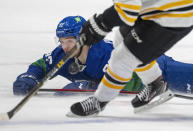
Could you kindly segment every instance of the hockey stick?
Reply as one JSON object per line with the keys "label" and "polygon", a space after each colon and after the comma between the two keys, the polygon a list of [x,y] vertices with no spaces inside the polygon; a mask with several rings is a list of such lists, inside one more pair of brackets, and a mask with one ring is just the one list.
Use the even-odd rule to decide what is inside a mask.
{"label": "hockey stick", "polygon": [[[37,92],[86,92],[84,93],[90,92],[94,92],[97,90],[89,90],[75,89],[51,89],[46,88],[42,89],[38,89],[40,90]],[[180,94],[175,94],[174,92],[174,97],[180,98],[184,99],[193,100],[193,96],[191,96]],[[120,91],[121,94],[136,94],[139,92],[135,91]]]}
{"label": "hockey stick", "polygon": [[174,97],[183,98],[184,99],[193,100],[193,96],[184,95],[178,94],[174,94]]}
{"label": "hockey stick", "polygon": [[[85,92],[85,93],[90,92],[94,92],[97,90],[88,90],[84,89],[86,90],[78,89],[48,89],[44,88],[46,89],[40,89],[39,92]],[[126,94],[135,94],[139,92],[131,91],[122,91],[119,93]]]}
{"label": "hockey stick", "polygon": [[0,120],[9,120],[21,109],[34,94],[36,94],[36,93],[42,85],[56,73],[70,58],[76,51],[76,50],[80,48],[80,46],[78,42],[70,51],[66,53],[66,54],[48,73],[28,94],[12,109],[9,111],[5,113],[0,113]]}

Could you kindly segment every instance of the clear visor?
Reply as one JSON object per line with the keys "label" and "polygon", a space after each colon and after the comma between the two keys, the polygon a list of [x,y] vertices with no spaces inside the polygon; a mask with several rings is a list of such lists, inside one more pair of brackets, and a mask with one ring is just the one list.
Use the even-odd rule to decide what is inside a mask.
{"label": "clear visor", "polygon": [[60,41],[60,39],[56,36],[55,35],[54,40],[55,44],[58,45],[63,44],[68,45],[72,45],[76,44],[77,40],[73,37],[69,38],[67,38],[64,40]]}
{"label": "clear visor", "polygon": [[56,35],[54,38],[54,42],[57,46],[60,45],[59,39]]}

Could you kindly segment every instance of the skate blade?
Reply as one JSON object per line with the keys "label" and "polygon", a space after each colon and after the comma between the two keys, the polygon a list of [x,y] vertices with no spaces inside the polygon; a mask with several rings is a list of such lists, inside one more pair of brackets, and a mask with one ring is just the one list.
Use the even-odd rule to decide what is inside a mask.
{"label": "skate blade", "polygon": [[162,104],[163,103],[167,102],[168,101],[174,97],[174,94],[169,90],[159,96],[155,97],[153,101],[143,106],[136,108],[134,108],[134,113],[140,113],[151,109]]}
{"label": "skate blade", "polygon": [[79,117],[81,117],[75,114],[70,111],[65,115],[68,117],[74,118]]}
{"label": "skate blade", "polygon": [[92,114],[93,115],[83,116],[77,115],[73,113],[70,111],[66,114],[67,117],[74,118],[90,118],[95,117],[99,114],[98,113]]}

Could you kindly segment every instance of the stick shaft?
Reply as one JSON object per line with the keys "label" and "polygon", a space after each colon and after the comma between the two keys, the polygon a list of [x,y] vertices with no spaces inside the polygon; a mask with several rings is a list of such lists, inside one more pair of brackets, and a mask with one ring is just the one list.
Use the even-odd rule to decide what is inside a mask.
{"label": "stick shaft", "polygon": [[[95,92],[95,90],[89,90],[75,89],[50,89],[46,88],[44,89],[40,89],[39,92]],[[174,94],[174,98],[175,97],[186,99],[193,100],[193,96],[190,96],[178,94]],[[127,94],[136,94],[139,92],[135,91],[120,91],[120,93]]]}
{"label": "stick shaft", "polygon": [[[40,89],[39,92],[94,92],[97,90],[89,90],[75,89]],[[135,94],[139,92],[131,91],[122,91],[119,93],[130,94]]]}
{"label": "stick shaft", "polygon": [[56,73],[70,58],[75,52],[79,47],[80,46],[76,45],[67,53],[66,54],[53,68],[54,69],[51,69],[41,81],[26,95],[13,109],[8,112],[7,113],[9,117],[10,120],[20,109],[21,109],[34,94],[36,94],[36,93],[42,85]]}
{"label": "stick shaft", "polygon": [[190,96],[178,94],[174,94],[175,97],[186,99],[193,100],[193,96]]}

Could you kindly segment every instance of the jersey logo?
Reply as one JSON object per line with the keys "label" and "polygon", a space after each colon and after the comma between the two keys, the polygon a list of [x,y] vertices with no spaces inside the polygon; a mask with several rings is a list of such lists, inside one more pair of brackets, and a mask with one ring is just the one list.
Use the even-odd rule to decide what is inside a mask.
{"label": "jersey logo", "polygon": [[81,20],[79,17],[78,17],[76,17],[75,20],[77,23],[82,21]]}
{"label": "jersey logo", "polygon": [[46,55],[45,53],[46,60],[45,58],[46,62],[48,62],[50,66],[52,63],[52,58],[51,53],[47,53]]}
{"label": "jersey logo", "polygon": [[191,90],[191,85],[187,83],[187,93],[190,93],[190,95],[192,91]]}
{"label": "jersey logo", "polygon": [[132,29],[131,32],[131,34],[136,41],[138,43],[142,43],[143,42],[138,35],[134,29]]}
{"label": "jersey logo", "polygon": [[82,89],[83,89],[83,85],[84,84],[80,83],[79,88]]}

